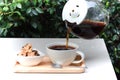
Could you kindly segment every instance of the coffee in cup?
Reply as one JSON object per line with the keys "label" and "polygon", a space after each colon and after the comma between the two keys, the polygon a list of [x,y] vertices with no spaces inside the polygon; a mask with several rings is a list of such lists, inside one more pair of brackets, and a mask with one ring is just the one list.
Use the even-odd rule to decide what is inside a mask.
{"label": "coffee in cup", "polygon": [[[55,42],[57,43],[52,43],[47,45],[46,47],[47,49],[47,53],[50,58],[50,60],[51,60],[53,64],[58,64],[64,66],[70,65],[72,63],[81,63],[84,59],[84,54],[80,51],[78,51],[79,46],[77,44],[73,43],[71,43],[69,42],[67,49],[66,47],[66,43],[64,42]],[[75,59],[78,55],[82,58],[79,60],[75,60]]]}
{"label": "coffee in cup", "polygon": [[69,46],[66,48],[66,45],[53,45],[55,46],[51,46],[48,48],[55,50],[70,50],[75,49],[75,47]]}

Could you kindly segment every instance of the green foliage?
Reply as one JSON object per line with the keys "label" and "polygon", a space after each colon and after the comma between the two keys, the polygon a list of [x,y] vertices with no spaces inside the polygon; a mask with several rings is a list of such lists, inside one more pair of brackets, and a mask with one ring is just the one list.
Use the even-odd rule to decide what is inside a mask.
{"label": "green foliage", "polygon": [[120,2],[117,0],[103,0],[103,4],[104,3],[106,8],[108,9],[110,16],[110,20],[108,25],[104,32],[105,33],[102,33],[101,37],[103,37],[106,43],[110,56],[115,69],[116,73],[120,75]]}
{"label": "green foliage", "polygon": [[66,29],[63,21],[62,20],[61,13],[62,15],[62,9],[66,1],[67,0],[3,0],[3,2],[0,2],[0,36],[3,37],[65,37],[65,31]]}
{"label": "green foliage", "polygon": [[[62,20],[62,11],[63,7],[66,2],[66,0],[4,0],[2,1],[0,0],[0,37],[49,37],[65,37],[66,35],[66,30],[64,22]],[[119,0],[102,0],[103,4],[104,4],[106,9],[108,9],[108,10],[110,14],[110,20],[108,25],[104,32],[99,36],[103,38],[104,38],[107,47],[110,54],[111,59],[114,66],[114,68],[117,74],[119,74],[120,72],[120,2],[117,1]],[[72,35],[70,35],[70,37],[75,37]]]}

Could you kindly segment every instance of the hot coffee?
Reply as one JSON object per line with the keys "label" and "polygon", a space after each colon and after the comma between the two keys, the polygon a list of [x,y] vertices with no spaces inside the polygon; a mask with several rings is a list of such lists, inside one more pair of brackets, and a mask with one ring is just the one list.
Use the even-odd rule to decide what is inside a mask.
{"label": "hot coffee", "polygon": [[59,66],[67,66],[72,63],[76,64],[76,65],[80,63],[84,60],[84,54],[80,51],[78,51],[79,46],[78,45],[73,43],[69,43],[68,48],[66,48],[66,46],[65,42],[53,42],[55,43],[51,43],[46,46],[47,53],[52,63]]}
{"label": "hot coffee", "polygon": [[69,46],[66,48],[66,45],[53,45],[55,46],[50,46],[49,49],[58,50],[71,50],[75,49],[75,47]]}
{"label": "hot coffee", "polygon": [[67,21],[66,22],[66,27],[68,27],[68,29],[71,29],[69,30],[77,36],[80,37],[87,39],[91,39],[95,37],[100,34],[106,25],[106,23],[102,22],[98,21],[100,22],[96,21],[84,20],[81,24],[77,25],[76,23],[71,23]]}

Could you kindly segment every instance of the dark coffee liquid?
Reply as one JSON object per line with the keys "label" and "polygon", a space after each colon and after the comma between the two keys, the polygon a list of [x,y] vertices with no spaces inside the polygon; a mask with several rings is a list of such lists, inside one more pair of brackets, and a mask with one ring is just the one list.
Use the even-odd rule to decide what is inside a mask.
{"label": "dark coffee liquid", "polygon": [[49,49],[58,50],[69,50],[76,49],[74,47],[70,46],[69,45],[66,49],[66,45],[55,45],[48,48],[51,48]]}
{"label": "dark coffee liquid", "polygon": [[66,40],[66,48],[68,48],[69,37],[70,29],[68,27],[67,31]]}
{"label": "dark coffee liquid", "polygon": [[85,20],[80,24],[78,25],[75,23],[70,23],[67,21],[66,20],[66,25],[71,31],[72,32],[77,36],[80,37],[87,39],[91,39],[95,37],[101,33],[104,28],[106,24],[107,23],[95,21]]}

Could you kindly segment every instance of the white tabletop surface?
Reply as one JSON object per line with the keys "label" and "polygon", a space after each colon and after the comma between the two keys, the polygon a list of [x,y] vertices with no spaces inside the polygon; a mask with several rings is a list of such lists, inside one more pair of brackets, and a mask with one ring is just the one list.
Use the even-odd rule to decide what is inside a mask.
{"label": "white tabletop surface", "polygon": [[77,39],[70,39],[70,42],[76,43],[80,46],[79,49],[80,50],[85,53],[86,59],[85,57],[86,67],[87,65],[88,69],[86,69],[85,73],[78,74],[53,74],[47,73],[49,74],[43,73],[14,73],[13,71],[13,67],[15,63],[15,60],[17,52],[21,49],[21,47],[27,43],[31,43],[33,46],[33,47],[38,49],[45,53],[46,53],[46,47],[45,49],[46,44],[53,42],[65,41],[65,39],[63,38],[0,38],[0,80],[117,80],[112,64],[107,50],[103,39],[98,39],[86,40],[75,38]]}

